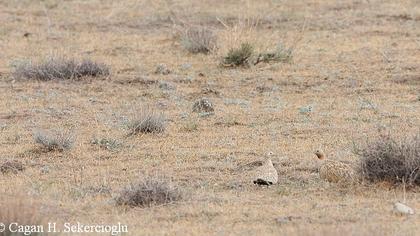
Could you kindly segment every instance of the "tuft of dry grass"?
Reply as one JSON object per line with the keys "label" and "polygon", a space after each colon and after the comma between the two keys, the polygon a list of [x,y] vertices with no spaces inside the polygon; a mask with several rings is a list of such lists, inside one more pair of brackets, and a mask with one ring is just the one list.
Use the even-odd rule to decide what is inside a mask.
{"label": "tuft of dry grass", "polygon": [[217,45],[217,40],[216,36],[213,31],[207,28],[203,27],[190,27],[186,29],[185,29],[181,37],[181,43],[185,49],[191,53],[202,53],[206,54],[210,52],[215,49],[216,49]]}
{"label": "tuft of dry grass", "polygon": [[420,185],[420,134],[413,137],[406,137],[402,139],[398,139],[389,135],[381,135],[377,140],[371,140],[363,147],[355,151],[361,158],[361,173],[366,180],[374,182],[383,181],[394,183],[405,183],[409,185]]}
{"label": "tuft of dry grass", "polygon": [[238,48],[231,48],[223,59],[223,64],[227,66],[243,66],[248,65],[250,58],[253,56],[254,50],[253,46],[249,43],[242,43],[240,47]]}
{"label": "tuft of dry grass", "polygon": [[107,76],[110,74],[110,70],[108,66],[104,64],[95,62],[89,59],[84,59],[80,61],[75,59],[55,58],[51,58],[39,63],[26,62],[18,65],[15,69],[14,73],[14,77],[17,78],[34,79],[44,81],[55,80],[78,79],[84,77],[94,77]]}
{"label": "tuft of dry grass", "polygon": [[268,63],[271,62],[289,62],[292,60],[293,54],[293,49],[291,48],[285,48],[283,45],[279,44],[275,50],[269,52],[261,53],[259,55],[257,59],[254,63],[254,64],[258,64],[260,62]]}
{"label": "tuft of dry grass", "polygon": [[165,131],[166,127],[166,125],[165,118],[163,114],[158,114],[157,112],[148,110],[143,110],[140,114],[131,121],[128,126],[129,131],[129,135],[135,135],[141,133],[161,133]]}
{"label": "tuft of dry grass", "polygon": [[0,172],[4,174],[10,173],[14,173],[15,174],[19,172],[19,171],[23,171],[25,168],[22,162],[21,162],[17,160],[5,160],[0,166]]}
{"label": "tuft of dry grass", "polygon": [[61,151],[70,150],[73,146],[75,142],[75,135],[68,131],[58,130],[49,131],[43,130],[38,130],[34,132],[33,137],[36,143],[40,145],[44,150],[49,151]]}
{"label": "tuft of dry grass", "polygon": [[[13,197],[7,197],[9,198],[2,197],[0,203],[0,221],[4,226],[4,231],[0,232],[0,236],[11,236],[30,235],[37,236],[46,235],[42,232],[11,232],[8,226],[12,223],[17,223],[23,226],[43,226],[44,220],[40,213],[39,214],[38,208],[35,204],[27,199]],[[12,227],[12,229],[17,228],[17,227]]]}
{"label": "tuft of dry grass", "polygon": [[170,181],[162,177],[153,176],[149,176],[136,183],[132,183],[120,192],[119,196],[116,199],[117,206],[118,205],[134,207],[149,207],[155,205],[162,205],[170,203],[182,199],[182,194],[179,188],[171,183]]}

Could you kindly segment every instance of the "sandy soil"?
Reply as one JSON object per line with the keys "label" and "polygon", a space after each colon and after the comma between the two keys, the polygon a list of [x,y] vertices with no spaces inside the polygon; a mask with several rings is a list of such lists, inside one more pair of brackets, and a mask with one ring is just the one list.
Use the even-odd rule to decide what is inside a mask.
{"label": "sandy soil", "polygon": [[[120,222],[129,226],[129,235],[420,235],[420,214],[403,218],[392,213],[392,203],[404,198],[402,188],[367,184],[349,188],[327,183],[318,178],[317,160],[312,151],[321,146],[331,159],[355,162],[359,159],[352,153],[353,142],[360,143],[384,130],[400,135],[418,131],[420,120],[420,1],[405,1],[290,1],[194,1],[190,0],[164,1],[107,1],[103,0],[77,1],[6,1],[0,2],[0,129],[0,159],[14,158],[23,162],[26,170],[17,174],[0,174],[1,195],[12,198],[23,195],[25,200],[36,199],[48,221],[92,224]],[[87,78],[81,81],[36,81],[13,78],[14,66],[25,60],[39,61],[53,55],[90,59],[108,64],[112,71],[108,78]],[[146,175],[156,173],[167,176],[185,192],[183,200],[168,205],[145,208],[124,209],[115,205],[112,200],[124,186]],[[219,64],[228,47],[250,40],[259,48],[271,48],[280,42],[295,47],[291,63],[260,64],[249,68],[225,68]],[[176,31],[182,25],[203,25],[212,29],[219,37],[219,50],[208,55],[188,53],[182,46]],[[127,137],[126,121],[147,106],[165,114],[168,128],[163,134],[149,134]],[[72,130],[77,136],[75,147],[68,152],[40,152],[32,137],[35,129],[56,129]],[[264,159],[270,151],[279,176],[279,183],[267,189],[252,185],[253,167],[246,164]],[[214,103],[215,113],[204,117],[192,111],[193,102],[205,96]],[[123,148],[115,152],[104,150],[90,143],[94,137],[116,139],[123,143]],[[419,190],[413,189],[406,192],[406,203],[420,210]],[[247,21],[259,23],[248,31],[235,31],[233,26]],[[163,62],[172,72],[167,75],[154,74],[156,67]]]}

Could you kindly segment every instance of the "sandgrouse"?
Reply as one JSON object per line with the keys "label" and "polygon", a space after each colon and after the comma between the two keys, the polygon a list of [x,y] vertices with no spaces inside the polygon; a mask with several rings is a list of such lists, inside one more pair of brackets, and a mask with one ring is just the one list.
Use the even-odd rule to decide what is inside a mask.
{"label": "sandgrouse", "polygon": [[351,165],[342,162],[330,160],[325,160],[326,156],[322,150],[316,150],[315,154],[322,162],[319,168],[319,174],[320,178],[329,182],[338,183],[351,183],[356,181],[356,175],[355,171],[352,167]]}
{"label": "sandgrouse", "polygon": [[263,164],[263,165],[258,168],[257,171],[256,175],[254,179],[253,183],[259,185],[265,185],[269,186],[270,185],[277,184],[278,180],[278,174],[272,163],[271,159],[267,159]]}

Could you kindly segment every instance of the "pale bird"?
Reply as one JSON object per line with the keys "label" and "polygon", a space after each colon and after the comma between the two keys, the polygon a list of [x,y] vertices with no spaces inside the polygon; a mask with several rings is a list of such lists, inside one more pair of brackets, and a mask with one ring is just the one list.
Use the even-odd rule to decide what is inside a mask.
{"label": "pale bird", "polygon": [[263,164],[262,166],[258,167],[256,176],[255,177],[253,183],[259,185],[270,185],[277,184],[278,180],[278,175],[277,171],[274,167],[272,162],[271,159],[267,159]]}
{"label": "pale bird", "polygon": [[412,215],[414,214],[414,210],[408,206],[402,203],[398,202],[397,202],[395,203],[394,204],[394,211],[396,214],[405,215]]}
{"label": "pale bird", "polygon": [[319,174],[320,178],[329,182],[338,183],[344,182],[345,183],[354,182],[357,180],[356,175],[354,168],[350,165],[342,162],[330,160],[326,160],[326,156],[324,152],[322,150],[318,149],[314,154],[318,157],[318,159],[322,161],[322,162],[319,168]]}

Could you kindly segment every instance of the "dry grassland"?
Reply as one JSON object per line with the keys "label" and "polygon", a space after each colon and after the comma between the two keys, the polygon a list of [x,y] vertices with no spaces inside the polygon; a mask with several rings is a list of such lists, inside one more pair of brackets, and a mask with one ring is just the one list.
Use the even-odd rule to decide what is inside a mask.
{"label": "dry grassland", "polygon": [[[92,0],[88,1],[57,1],[1,0],[0,5],[0,160],[20,160],[25,168],[21,172],[0,174],[1,193],[3,201],[19,196],[36,201],[46,221],[96,223],[121,223],[129,225],[129,235],[420,235],[420,214],[402,218],[392,213],[392,203],[405,199],[412,208],[420,210],[419,188],[412,188],[404,192],[401,186],[366,183],[346,188],[319,180],[314,150],[321,146],[331,159],[354,162],[359,158],[352,153],[353,146],[389,131],[397,136],[419,132],[420,117],[420,0],[284,1],[159,0],[125,1]],[[87,58],[108,65],[111,71],[109,76],[47,81],[16,78],[13,73],[17,65],[28,60],[38,62],[54,56],[80,59]],[[114,199],[126,185],[149,175],[165,176],[182,189],[183,199],[164,205],[128,208],[116,205]],[[238,47],[245,42],[251,42],[257,51],[273,49],[280,43],[293,49],[293,58],[290,62],[260,63],[254,66],[231,68],[221,65],[222,57],[233,47]],[[186,27],[202,25],[212,30],[217,37],[217,48],[206,54],[192,54],[183,48],[180,32]],[[63,130],[74,135],[74,144],[68,151],[42,151],[33,136],[40,130]],[[164,132],[129,135],[128,123],[147,108],[165,116]],[[279,174],[279,183],[268,188],[253,186],[252,181],[254,164],[264,159],[269,153]],[[205,96],[214,105],[214,114],[193,112],[193,103]],[[165,64],[170,73],[154,73],[159,64]],[[114,140],[110,147],[95,140]]]}

